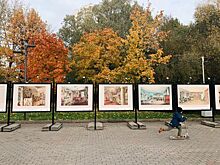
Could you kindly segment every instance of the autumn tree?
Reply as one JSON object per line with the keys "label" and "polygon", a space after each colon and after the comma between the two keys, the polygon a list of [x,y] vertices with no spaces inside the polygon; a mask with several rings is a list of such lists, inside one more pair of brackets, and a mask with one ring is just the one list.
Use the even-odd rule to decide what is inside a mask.
{"label": "autumn tree", "polygon": [[123,62],[123,65],[119,68],[117,70],[115,78],[118,79],[114,81],[121,81],[138,82],[142,79],[146,79],[143,81],[148,82],[154,83],[155,69],[154,71],[156,65],[168,62],[171,56],[170,55],[166,56],[164,55],[163,50],[160,44],[160,41],[164,40],[167,35],[164,31],[160,31],[159,28],[162,23],[163,13],[161,12],[153,18],[151,14],[150,4],[143,12],[138,6],[134,8],[130,17],[132,22],[132,26],[127,37],[125,41],[126,55],[127,55]]}
{"label": "autumn tree", "polygon": [[32,38],[32,42],[33,40],[36,46],[36,47],[31,50],[30,51],[28,57],[28,79],[32,82],[52,82],[53,80],[56,82],[64,82],[65,77],[67,73],[68,71],[69,73],[69,64],[67,54],[68,56],[68,51],[64,44],[62,40],[58,38],[55,34],[51,34],[45,31],[40,32],[42,33],[35,34]]}
{"label": "autumn tree", "polygon": [[[22,67],[24,60],[24,56],[23,56],[22,52],[24,48],[24,41],[28,42],[34,34],[41,32],[41,31],[46,29],[46,25],[41,19],[37,12],[33,9],[25,9],[25,7],[17,1],[17,3],[12,6],[8,6],[7,18],[5,21],[4,28],[2,28],[2,33],[1,48],[0,55],[2,58],[4,62],[4,67],[6,80],[11,81],[15,81],[17,76],[18,77],[24,77]],[[13,51],[20,51],[21,53],[13,53]]]}
{"label": "autumn tree", "polygon": [[73,51],[73,56],[74,58],[72,67],[75,67],[77,75],[77,79],[78,81],[83,79],[85,76],[87,80],[100,82],[107,81],[113,78],[110,76],[110,72],[116,68],[120,66],[122,60],[120,49],[122,46],[122,39],[111,29],[105,29],[103,30],[96,31],[92,33],[87,33],[81,38],[80,42],[74,45],[72,49]]}
{"label": "autumn tree", "polygon": [[117,33],[110,29],[106,29],[92,33],[87,33],[81,38],[80,42],[74,45],[73,48],[74,65],[76,68],[80,80],[85,76],[90,80],[98,82],[127,82],[125,81],[134,82],[138,82],[142,77],[149,78],[150,82],[154,82],[154,70],[155,66],[162,63],[165,63],[169,60],[170,56],[164,56],[163,51],[160,45],[159,41],[163,40],[166,36],[166,33],[157,29],[161,25],[162,13],[158,14],[155,18],[152,18],[150,8],[147,8],[145,12],[137,6],[134,10],[131,15],[132,26],[126,39],[124,39],[118,36]]}

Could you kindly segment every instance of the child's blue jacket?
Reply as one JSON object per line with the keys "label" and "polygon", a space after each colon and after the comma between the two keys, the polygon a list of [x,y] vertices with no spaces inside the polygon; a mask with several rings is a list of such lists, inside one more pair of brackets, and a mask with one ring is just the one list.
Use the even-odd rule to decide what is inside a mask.
{"label": "child's blue jacket", "polygon": [[172,127],[176,127],[181,125],[180,122],[184,122],[186,119],[186,117],[183,117],[181,113],[177,112],[176,111],[173,115],[171,122],[170,122]]}

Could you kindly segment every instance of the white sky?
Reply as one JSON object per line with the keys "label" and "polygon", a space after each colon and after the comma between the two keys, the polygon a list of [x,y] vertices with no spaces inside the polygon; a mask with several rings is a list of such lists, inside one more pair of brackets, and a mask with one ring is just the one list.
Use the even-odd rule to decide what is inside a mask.
{"label": "white sky", "polygon": [[[45,21],[50,25],[53,32],[57,32],[59,28],[61,28],[63,20],[66,15],[71,15],[75,13],[81,8],[88,5],[93,4],[97,4],[101,2],[103,0],[23,0],[24,4],[31,8],[33,8],[38,11],[39,14],[42,18]],[[206,0],[148,0],[152,3],[153,12],[156,13],[161,10],[164,10],[165,15],[171,16],[179,19],[181,23],[186,24],[188,24],[193,21],[193,16],[195,9],[198,4],[208,1]],[[146,4],[147,0],[137,0],[140,5],[142,5]]]}

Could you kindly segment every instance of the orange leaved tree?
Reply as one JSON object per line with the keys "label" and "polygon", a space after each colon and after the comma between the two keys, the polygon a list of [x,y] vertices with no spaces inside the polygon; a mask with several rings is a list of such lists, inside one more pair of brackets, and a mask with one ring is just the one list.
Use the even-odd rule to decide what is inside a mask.
{"label": "orange leaved tree", "polygon": [[7,81],[16,81],[16,77],[20,77],[20,81],[22,81],[21,77],[24,77],[24,70],[22,70],[22,66],[24,62],[24,50],[24,41],[26,41],[30,40],[32,36],[46,29],[46,24],[42,21],[40,16],[38,14],[34,9],[28,9],[30,10],[25,9],[22,5],[16,3],[14,7],[13,5],[12,7],[8,4],[6,4],[7,11],[4,16],[5,18],[4,24],[1,24],[1,35],[0,56],[1,60],[5,62],[3,63],[4,71],[4,76]]}
{"label": "orange leaved tree", "polygon": [[36,46],[35,48],[31,49],[28,55],[28,67],[27,71],[28,75],[28,79],[33,82],[52,82],[53,80],[56,82],[63,82],[67,72],[69,72],[68,54],[68,50],[67,49],[64,45],[63,41],[56,36],[55,34],[51,34],[45,31],[42,31],[42,32],[33,36],[32,39],[34,42]]}

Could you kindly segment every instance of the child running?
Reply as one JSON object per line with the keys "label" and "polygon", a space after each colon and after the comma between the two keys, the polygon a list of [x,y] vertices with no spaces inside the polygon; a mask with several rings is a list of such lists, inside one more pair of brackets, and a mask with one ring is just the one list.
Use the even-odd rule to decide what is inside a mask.
{"label": "child running", "polygon": [[176,108],[178,109],[173,113],[173,115],[172,119],[167,128],[161,128],[159,129],[159,133],[163,132],[164,131],[169,131],[173,129],[173,128],[177,128],[178,130],[177,138],[179,138],[183,137],[182,134],[182,128],[180,122],[182,122],[186,121],[187,118],[182,116],[182,113],[183,111],[181,107]]}

